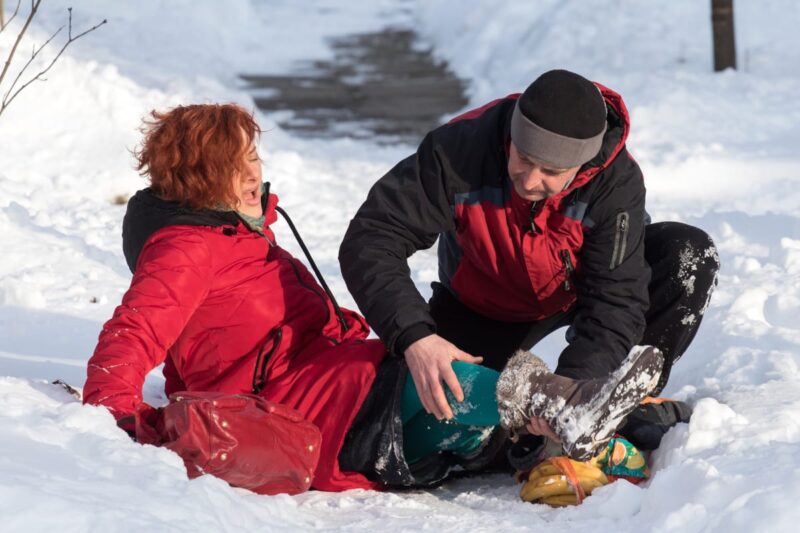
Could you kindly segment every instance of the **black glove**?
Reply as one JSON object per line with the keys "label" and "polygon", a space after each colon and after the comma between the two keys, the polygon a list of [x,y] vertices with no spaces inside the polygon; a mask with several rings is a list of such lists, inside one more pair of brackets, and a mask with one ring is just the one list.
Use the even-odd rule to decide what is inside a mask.
{"label": "black glove", "polygon": [[[154,429],[158,423],[163,410],[162,408],[155,408],[145,403],[141,403],[136,409],[135,413],[130,415],[124,416],[117,420],[117,426],[128,434],[134,441],[138,441],[142,436],[140,433],[137,437],[137,422],[139,431],[144,430],[146,434],[152,434],[151,437],[156,434]],[[154,442],[146,442],[151,444]]]}
{"label": "black glove", "polygon": [[117,420],[117,426],[127,433],[131,439],[135,440],[136,434],[135,415],[130,415],[121,418]]}
{"label": "black glove", "polygon": [[545,453],[545,441],[544,437],[537,435],[524,434],[519,436],[518,440],[509,446],[506,451],[506,455],[508,462],[515,471],[527,472],[546,458]]}
{"label": "black glove", "polygon": [[658,448],[662,438],[667,431],[677,423],[688,422],[692,414],[692,408],[684,402],[660,398],[642,404],[629,414],[617,432],[641,450],[654,450]]}

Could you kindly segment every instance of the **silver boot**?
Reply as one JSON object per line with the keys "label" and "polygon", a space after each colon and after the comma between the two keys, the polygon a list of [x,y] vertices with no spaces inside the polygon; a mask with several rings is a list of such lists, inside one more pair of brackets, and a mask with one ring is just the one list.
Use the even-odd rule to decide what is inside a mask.
{"label": "silver boot", "polygon": [[511,430],[521,430],[533,416],[545,419],[561,440],[565,453],[576,460],[586,460],[596,454],[608,443],[623,420],[658,384],[664,360],[660,350],[651,346],[638,346],[633,348],[618,369],[605,378],[578,380],[552,374],[542,360],[529,352],[518,351],[509,361],[499,378],[496,391],[499,412],[502,426]]}

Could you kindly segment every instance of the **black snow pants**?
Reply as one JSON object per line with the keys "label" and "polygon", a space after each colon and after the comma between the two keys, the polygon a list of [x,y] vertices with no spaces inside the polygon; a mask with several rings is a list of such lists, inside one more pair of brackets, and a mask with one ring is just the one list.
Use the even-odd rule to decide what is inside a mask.
{"label": "black snow pants", "polygon": [[[692,226],[675,222],[663,222],[645,226],[645,258],[653,271],[649,287],[650,306],[646,316],[646,328],[640,344],[657,346],[665,355],[665,365],[659,385],[654,394],[659,394],[666,384],[673,365],[684,353],[695,336],[717,281],[719,259],[712,240],[704,231]],[[437,333],[468,353],[482,356],[486,366],[500,371],[512,354],[519,349],[528,350],[555,329],[570,325],[575,313],[571,310],[534,322],[504,322],[491,319],[474,312],[456,300],[443,285],[434,282],[432,298],[429,303],[431,313],[437,325]]]}

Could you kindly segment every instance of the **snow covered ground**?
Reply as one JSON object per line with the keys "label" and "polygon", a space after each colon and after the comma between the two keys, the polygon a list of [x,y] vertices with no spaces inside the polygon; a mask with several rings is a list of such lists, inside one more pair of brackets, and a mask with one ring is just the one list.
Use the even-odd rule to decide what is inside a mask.
{"label": "snow covered ground", "polygon": [[[800,7],[792,0],[736,0],[735,5],[740,71],[712,74],[709,2],[696,0],[643,1],[383,0],[371,2],[263,0],[212,2],[149,0],[134,4],[85,0],[74,6],[77,29],[108,18],[109,24],[72,45],[44,82],[27,88],[0,119],[0,531],[173,530],[359,530],[510,531],[514,530],[731,531],[795,531],[800,518],[800,332],[800,34]],[[599,490],[579,508],[556,510],[517,501],[517,487],[501,476],[458,481],[431,492],[379,493],[360,491],[265,497],[234,489],[211,477],[187,481],[180,461],[171,452],[130,442],[103,409],[83,406],[49,382],[59,377],[79,387],[100,326],[111,314],[130,280],[119,246],[123,208],[111,200],[143,187],[128,151],[138,142],[137,123],[150,109],[201,101],[234,101],[252,106],[236,79],[238,72],[284,72],[295,59],[326,58],[325,36],[378,29],[388,25],[412,26],[469,84],[473,104],[523,89],[537,75],[553,66],[574,69],[623,93],[633,117],[629,147],[645,171],[649,209],[655,220],[681,220],[701,226],[714,236],[723,259],[720,283],[697,339],[673,372],[667,393],[696,405],[692,423],[672,430],[653,457],[653,480],[637,488],[623,481]],[[342,304],[353,305],[338,274],[336,256],[341,236],[371,183],[414,148],[348,140],[318,141],[290,137],[275,125],[275,117],[260,116],[265,173],[300,228]],[[47,1],[29,36],[39,44],[66,18],[66,0]],[[413,274],[424,294],[436,271],[433,251],[412,258]],[[537,351],[552,361],[564,340],[550,337]],[[3,58],[21,22],[18,18],[0,37]],[[156,373],[147,382],[146,397],[158,403],[161,381]],[[279,238],[288,249],[299,252],[285,226],[279,225]],[[29,40],[15,63],[19,68],[31,47]]]}

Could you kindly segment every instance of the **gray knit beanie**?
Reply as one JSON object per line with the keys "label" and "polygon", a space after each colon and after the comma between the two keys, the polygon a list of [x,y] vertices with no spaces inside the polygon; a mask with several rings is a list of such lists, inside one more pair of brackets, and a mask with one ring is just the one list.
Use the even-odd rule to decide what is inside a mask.
{"label": "gray knit beanie", "polygon": [[537,160],[561,169],[583,165],[599,153],[606,129],[606,103],[598,88],[590,81],[577,74],[564,70],[553,70],[543,74],[532,83],[518,99],[511,121],[511,138],[518,150]]}

